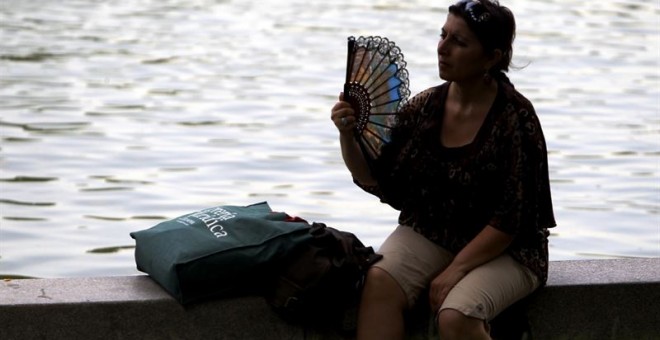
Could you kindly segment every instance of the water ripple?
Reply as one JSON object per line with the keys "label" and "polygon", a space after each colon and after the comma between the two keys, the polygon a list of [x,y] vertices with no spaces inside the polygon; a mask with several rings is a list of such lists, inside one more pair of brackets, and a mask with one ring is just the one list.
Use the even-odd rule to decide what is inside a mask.
{"label": "water ripple", "polygon": [[57,204],[54,202],[39,202],[27,201],[23,201],[8,199],[0,199],[0,204],[17,205],[26,206],[43,207],[47,207],[54,206]]}
{"label": "water ripple", "polygon": [[[128,3],[100,1],[34,1],[15,1],[0,10],[0,182],[3,249],[0,264],[4,273],[31,276],[118,275],[136,273],[129,243],[128,233],[195,210],[221,204],[247,204],[266,199],[275,209],[352,231],[366,243],[377,247],[396,222],[397,212],[355,187],[341,159],[336,131],[329,121],[329,112],[343,84],[347,35],[383,35],[398,43],[406,55],[413,93],[438,84],[435,52],[440,26],[446,15],[446,4],[424,1],[353,1],[309,2],[291,1],[148,0]],[[660,166],[660,120],[658,114],[660,91],[660,35],[658,2],[609,0],[599,2],[546,0],[508,0],[519,24],[513,63],[521,67],[509,73],[517,88],[531,99],[542,121],[548,144],[553,199],[559,227],[551,236],[553,260],[601,256],[659,256]]]}

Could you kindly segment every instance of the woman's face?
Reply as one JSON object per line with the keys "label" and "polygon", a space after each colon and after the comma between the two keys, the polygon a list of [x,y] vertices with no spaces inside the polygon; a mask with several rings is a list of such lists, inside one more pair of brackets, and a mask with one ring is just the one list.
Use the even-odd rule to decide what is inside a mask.
{"label": "woman's face", "polygon": [[440,40],[437,47],[439,74],[442,79],[448,81],[468,81],[482,78],[484,74],[489,68],[491,64],[490,60],[485,54],[481,43],[470,29],[464,19],[460,17],[450,13],[442,29]]}

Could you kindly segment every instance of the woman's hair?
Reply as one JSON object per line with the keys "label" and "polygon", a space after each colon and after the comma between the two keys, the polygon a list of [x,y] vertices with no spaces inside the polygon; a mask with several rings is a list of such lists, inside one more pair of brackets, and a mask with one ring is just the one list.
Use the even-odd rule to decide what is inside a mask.
{"label": "woman's hair", "polygon": [[513,14],[507,7],[501,6],[497,0],[462,0],[449,7],[449,13],[463,18],[473,32],[481,43],[485,53],[489,54],[493,53],[496,49],[500,49],[502,53],[502,59],[488,71],[495,78],[502,78],[503,72],[507,72],[511,63],[513,46],[513,42],[515,38],[516,24]]}

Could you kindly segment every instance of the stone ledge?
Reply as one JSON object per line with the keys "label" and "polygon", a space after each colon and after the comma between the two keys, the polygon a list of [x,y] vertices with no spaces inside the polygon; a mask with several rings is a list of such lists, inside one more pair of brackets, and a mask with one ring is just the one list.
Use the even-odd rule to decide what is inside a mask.
{"label": "stone ledge", "polygon": [[530,298],[526,313],[529,320],[531,333],[534,340],[545,339],[660,339],[660,258],[627,258],[629,259],[564,261],[550,262],[548,286]]}
{"label": "stone ledge", "polygon": [[45,279],[38,279],[5,281],[0,287],[0,339],[221,339],[304,339],[303,330],[284,323],[270,309],[261,297],[246,297],[218,300],[183,307],[148,276],[129,276],[123,277]]}
{"label": "stone ledge", "polygon": [[[242,339],[342,339],[339,335],[330,332],[306,329],[283,322],[260,297],[242,297],[205,302],[184,307],[179,304],[147,276],[120,277],[6,280],[0,284],[0,339]],[[530,298],[524,306],[529,321],[529,329],[532,339],[657,339],[660,332],[660,258],[635,258],[631,259],[565,261],[551,262],[548,286]],[[411,337],[428,338],[429,328],[422,321],[420,329],[411,331]]]}

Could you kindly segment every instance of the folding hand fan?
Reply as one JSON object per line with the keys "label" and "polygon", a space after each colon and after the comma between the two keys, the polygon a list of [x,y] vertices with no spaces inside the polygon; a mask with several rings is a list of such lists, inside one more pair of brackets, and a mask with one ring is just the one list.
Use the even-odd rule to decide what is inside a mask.
{"label": "folding hand fan", "polygon": [[371,37],[348,37],[348,52],[346,76],[346,81],[344,85],[344,100],[350,103],[356,114],[356,119],[355,135],[366,157],[372,161],[378,158],[384,145],[390,142],[392,129],[397,125],[397,113],[400,108],[407,100],[410,94],[408,76],[404,59],[400,49],[394,43],[386,38],[369,36]]}

